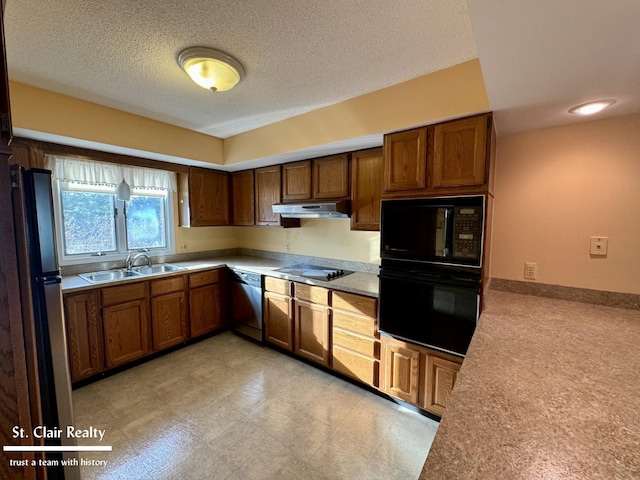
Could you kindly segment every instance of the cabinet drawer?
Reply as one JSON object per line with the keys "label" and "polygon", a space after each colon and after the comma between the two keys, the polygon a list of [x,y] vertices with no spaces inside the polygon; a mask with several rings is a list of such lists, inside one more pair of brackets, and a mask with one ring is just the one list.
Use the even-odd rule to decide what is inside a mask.
{"label": "cabinet drawer", "polygon": [[291,295],[291,281],[267,276],[265,279],[265,290],[268,291],[288,296]]}
{"label": "cabinet drawer", "polygon": [[379,386],[379,362],[375,359],[347,350],[335,344],[332,351],[333,355],[333,369],[339,372],[354,378],[374,387]]}
{"label": "cabinet drawer", "polygon": [[333,291],[332,300],[332,305],[334,309],[339,309],[360,314],[374,318],[377,318],[377,299],[360,295],[337,291]]}
{"label": "cabinet drawer", "polygon": [[333,331],[333,341],[334,345],[343,347],[356,352],[379,359],[380,357],[380,343],[372,339],[358,335],[357,335],[334,328]]}
{"label": "cabinet drawer", "polygon": [[144,298],[148,295],[147,290],[148,282],[141,282],[137,283],[131,283],[119,286],[102,288],[102,302],[103,306],[113,305],[139,299]]}
{"label": "cabinet drawer", "polygon": [[176,276],[168,278],[155,280],[151,281],[150,285],[151,291],[152,296],[170,293],[177,292],[184,290],[186,285],[185,276]]}
{"label": "cabinet drawer", "polygon": [[[334,308],[333,315],[333,327],[368,336],[378,338],[377,327],[377,323],[374,318],[366,317],[336,310]],[[335,291],[333,299],[335,300]]]}
{"label": "cabinet drawer", "polygon": [[295,294],[295,298],[312,303],[322,305],[329,305],[329,290],[325,288],[321,287],[298,283],[294,283]]}
{"label": "cabinet drawer", "polygon": [[194,288],[219,282],[220,269],[216,269],[214,270],[205,271],[197,273],[193,273],[189,275],[189,288]]}

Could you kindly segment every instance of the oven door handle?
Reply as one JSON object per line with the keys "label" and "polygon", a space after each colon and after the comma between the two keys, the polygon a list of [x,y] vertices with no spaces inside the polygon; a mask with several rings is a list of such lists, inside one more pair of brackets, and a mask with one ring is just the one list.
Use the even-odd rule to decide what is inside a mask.
{"label": "oven door handle", "polygon": [[479,291],[480,287],[480,280],[472,278],[450,275],[436,274],[424,272],[408,271],[399,272],[386,270],[380,270],[379,279],[398,280],[413,283],[417,283],[433,285],[437,286],[442,285]]}

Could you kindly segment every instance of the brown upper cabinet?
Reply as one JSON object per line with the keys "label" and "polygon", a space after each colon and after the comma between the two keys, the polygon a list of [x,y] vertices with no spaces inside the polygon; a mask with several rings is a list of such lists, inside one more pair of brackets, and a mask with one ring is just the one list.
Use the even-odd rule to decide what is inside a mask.
{"label": "brown upper cabinet", "polygon": [[310,200],[312,196],[311,186],[312,188],[311,175],[312,169],[311,164],[311,160],[288,163],[282,166],[282,201],[289,201]]}
{"label": "brown upper cabinet", "polygon": [[180,226],[192,227],[209,226],[223,226],[230,225],[229,202],[229,173],[203,168],[190,167],[187,174],[179,174],[179,178]]}
{"label": "brown upper cabinet", "polygon": [[384,192],[395,192],[421,190],[426,188],[426,150],[427,128],[421,128],[384,135]]}
{"label": "brown upper cabinet", "polygon": [[405,197],[420,195],[438,195],[454,193],[479,193],[487,190],[488,186],[489,160],[491,156],[491,137],[493,130],[491,112],[420,128],[384,135],[384,171],[383,198]]}
{"label": "brown upper cabinet", "polygon": [[349,158],[348,154],[342,154],[314,159],[312,162],[313,199],[331,199],[348,198],[349,194]]}
{"label": "brown upper cabinet", "polygon": [[374,231],[380,229],[380,207],[383,179],[383,153],[382,148],[375,148],[351,153],[351,230],[363,230]]}
{"label": "brown upper cabinet", "polygon": [[283,172],[282,186],[284,202],[289,202],[309,200],[338,199],[347,199],[349,195],[349,154],[341,154],[285,164],[281,167]]}
{"label": "brown upper cabinet", "polygon": [[282,202],[282,169],[281,165],[274,165],[272,166],[260,168],[255,170],[255,225],[261,226],[280,227],[300,227],[300,219],[284,219],[278,214],[274,214],[272,208],[272,204]]}
{"label": "brown upper cabinet", "polygon": [[231,173],[231,180],[232,200],[231,204],[233,225],[249,226],[255,225],[255,206],[254,183],[254,170],[248,170],[244,171]]}
{"label": "brown upper cabinet", "polygon": [[487,116],[483,115],[437,125],[434,128],[432,175],[432,188],[467,186],[481,185],[485,183],[486,147],[487,141]]}

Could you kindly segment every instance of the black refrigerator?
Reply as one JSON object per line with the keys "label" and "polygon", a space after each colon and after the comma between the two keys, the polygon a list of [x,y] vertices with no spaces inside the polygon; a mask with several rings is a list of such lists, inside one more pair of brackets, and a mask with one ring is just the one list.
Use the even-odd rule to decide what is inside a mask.
{"label": "black refrigerator", "polygon": [[28,265],[27,272],[21,271],[20,276],[28,274],[35,333],[36,356],[42,415],[42,425],[48,429],[62,429],[60,438],[44,438],[44,447],[52,451],[45,451],[45,458],[58,461],[58,466],[47,467],[48,480],[80,480],[79,466],[75,465],[62,466],[61,459],[70,459],[72,464],[77,463],[77,452],[65,450],[76,448],[76,439],[66,437],[66,426],[74,426],[74,419],[61,288],[61,278],[56,249],[55,221],[52,192],[52,175],[49,170],[37,169],[26,170],[15,166],[12,171],[13,179],[13,208],[17,223],[23,223],[26,240],[26,259],[22,259],[21,265]]}

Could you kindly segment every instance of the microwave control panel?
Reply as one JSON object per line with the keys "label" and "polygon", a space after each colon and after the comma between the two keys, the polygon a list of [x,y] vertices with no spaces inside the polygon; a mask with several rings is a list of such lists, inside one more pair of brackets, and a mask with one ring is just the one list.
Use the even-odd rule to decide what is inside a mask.
{"label": "microwave control panel", "polygon": [[480,250],[482,230],[482,208],[478,206],[456,206],[454,209],[454,222],[452,247],[453,253],[452,257],[457,258],[478,258],[480,254]]}

